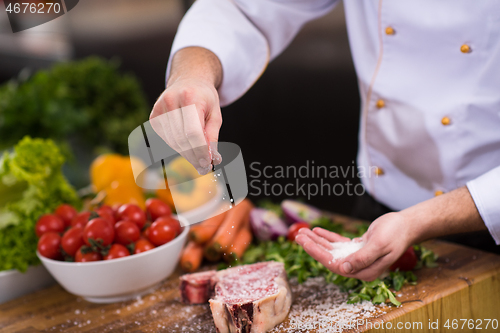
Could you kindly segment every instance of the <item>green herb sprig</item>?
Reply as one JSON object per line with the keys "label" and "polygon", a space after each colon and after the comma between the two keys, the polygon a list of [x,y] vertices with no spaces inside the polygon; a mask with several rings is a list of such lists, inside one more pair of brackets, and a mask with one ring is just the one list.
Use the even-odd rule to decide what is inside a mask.
{"label": "green herb sprig", "polygon": [[436,267],[438,266],[436,262],[438,258],[438,256],[432,251],[420,245],[414,245],[414,250],[416,254],[419,259],[416,266],[416,269],[419,269],[423,267],[432,268]]}

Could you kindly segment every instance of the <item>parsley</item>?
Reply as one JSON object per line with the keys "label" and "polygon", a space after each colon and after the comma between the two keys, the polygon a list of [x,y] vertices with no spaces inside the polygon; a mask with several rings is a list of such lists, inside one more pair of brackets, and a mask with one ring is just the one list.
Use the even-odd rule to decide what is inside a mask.
{"label": "parsley", "polygon": [[436,262],[436,261],[438,257],[434,252],[420,245],[414,245],[414,250],[416,254],[419,259],[417,263],[416,269],[419,269],[423,267],[432,268],[436,267],[438,266]]}
{"label": "parsley", "polygon": [[109,61],[94,56],[78,61],[61,62],[46,70],[40,70],[27,79],[12,80],[0,86],[0,150],[11,147],[25,135],[56,140],[58,142],[65,142],[70,138],[74,141],[77,132],[77,139],[92,148],[106,148],[123,154],[128,153],[128,136],[135,127],[148,119],[150,108],[138,81],[133,75],[118,73],[119,62],[113,60]]}

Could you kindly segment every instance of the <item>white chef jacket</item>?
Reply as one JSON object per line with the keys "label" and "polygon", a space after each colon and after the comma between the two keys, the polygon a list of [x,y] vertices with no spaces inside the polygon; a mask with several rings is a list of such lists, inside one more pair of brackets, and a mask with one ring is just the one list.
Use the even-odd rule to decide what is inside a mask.
{"label": "white chef jacket", "polygon": [[[403,209],[442,193],[467,185],[478,210],[496,243],[500,243],[500,0],[423,0],[413,1],[391,0],[346,0],[344,4],[350,45],[359,82],[362,103],[358,165],[365,170],[375,170],[363,177],[362,182],[376,199],[395,210]],[[204,47],[217,55],[223,67],[223,78],[219,91],[221,106],[232,103],[247,91],[263,72],[268,62],[278,55],[291,41],[303,24],[325,14],[335,6],[336,0],[197,0],[187,13],[180,25],[172,47],[172,55],[180,49],[190,46]]]}

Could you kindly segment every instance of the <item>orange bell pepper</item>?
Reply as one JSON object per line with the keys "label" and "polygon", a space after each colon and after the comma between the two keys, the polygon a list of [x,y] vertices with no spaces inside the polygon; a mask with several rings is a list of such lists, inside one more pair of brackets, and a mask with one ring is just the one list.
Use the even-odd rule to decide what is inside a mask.
{"label": "orange bell pepper", "polygon": [[142,168],[142,161],[135,158],[116,154],[103,154],[96,158],[91,165],[90,172],[91,183],[95,192],[105,191],[106,196],[103,203],[110,205],[116,204],[133,203],[138,205],[142,208],[145,208],[145,200],[142,188],[138,186],[135,181],[132,169],[132,165]]}

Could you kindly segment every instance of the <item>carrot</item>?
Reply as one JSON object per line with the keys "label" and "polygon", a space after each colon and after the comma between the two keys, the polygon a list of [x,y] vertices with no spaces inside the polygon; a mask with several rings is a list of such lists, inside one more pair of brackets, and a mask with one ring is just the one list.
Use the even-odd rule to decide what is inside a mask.
{"label": "carrot", "polygon": [[228,252],[223,258],[230,263],[237,260],[240,260],[246,250],[250,244],[252,240],[252,234],[249,227],[245,227],[240,229],[235,238]]}
{"label": "carrot", "polygon": [[207,259],[212,261],[216,261],[220,259],[222,253],[230,248],[236,235],[242,226],[248,223],[250,210],[254,207],[250,200],[245,199],[228,211],[224,220],[212,239],[207,245],[204,252]]}
{"label": "carrot", "polygon": [[208,260],[214,262],[218,261],[221,259],[222,253],[221,251],[217,250],[211,245],[206,245],[204,249],[204,257]]}
{"label": "carrot", "polygon": [[227,212],[224,212],[220,214],[212,217],[198,224],[194,225],[191,229],[189,233],[189,239],[201,245],[206,243],[212,238],[223,221],[225,217]]}
{"label": "carrot", "polygon": [[182,269],[187,272],[192,272],[198,269],[202,261],[203,257],[203,246],[196,244],[195,242],[189,241],[187,245],[183,251],[181,256],[180,263]]}

